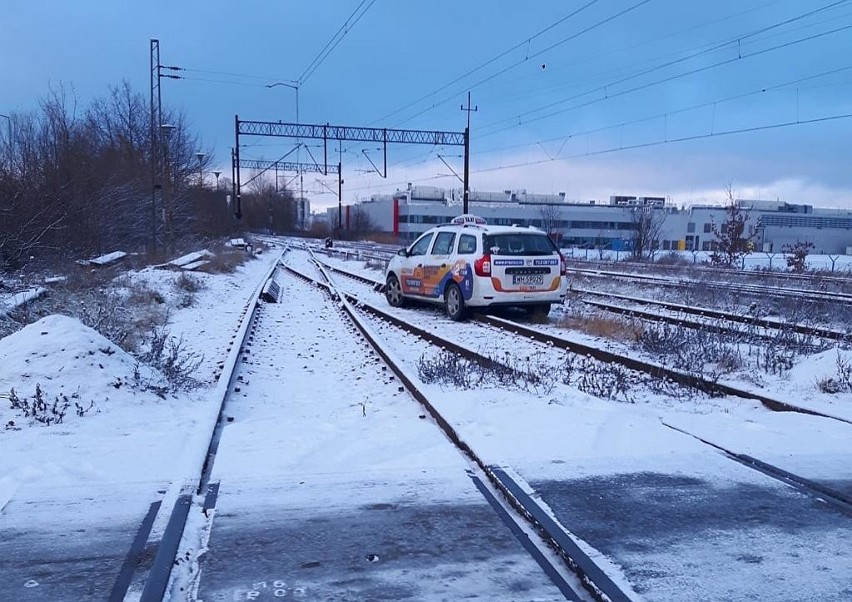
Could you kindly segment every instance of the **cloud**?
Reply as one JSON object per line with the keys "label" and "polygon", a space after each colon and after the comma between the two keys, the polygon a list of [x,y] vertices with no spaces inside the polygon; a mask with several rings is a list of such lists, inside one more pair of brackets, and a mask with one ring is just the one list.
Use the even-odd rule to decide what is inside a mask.
{"label": "cloud", "polygon": [[[613,195],[664,196],[676,204],[723,203],[726,198],[725,190],[730,183],[737,198],[778,200],[815,206],[852,209],[852,172],[841,166],[844,154],[839,152],[831,140],[823,140],[820,146],[796,144],[777,147],[734,142],[730,139],[697,149],[684,145],[666,145],[622,152],[551,159],[555,151],[535,147],[526,153],[472,155],[471,188],[477,190],[499,191],[509,189],[524,189],[530,192],[547,193],[565,192],[569,200],[604,200]],[[344,187],[344,202],[350,203],[357,197],[366,198],[375,193],[386,193],[405,188],[408,182],[458,189],[462,185],[438,159],[417,166],[392,166],[386,180],[374,174],[352,176]]]}

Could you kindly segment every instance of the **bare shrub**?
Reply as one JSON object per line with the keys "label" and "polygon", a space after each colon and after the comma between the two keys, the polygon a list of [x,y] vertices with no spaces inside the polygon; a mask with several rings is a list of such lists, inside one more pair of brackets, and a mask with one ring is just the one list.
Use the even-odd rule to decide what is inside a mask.
{"label": "bare shrub", "polygon": [[138,356],[139,360],[159,370],[165,377],[173,391],[192,388],[198,384],[197,379],[193,376],[203,360],[203,356],[188,350],[182,337],[175,339],[164,325],[160,326],[151,326],[145,345],[146,351]]}
{"label": "bare shrub", "polygon": [[196,293],[204,288],[204,283],[198,278],[186,272],[181,272],[180,276],[174,281],[175,288],[191,293]]}
{"label": "bare shrub", "polygon": [[[64,394],[57,395],[51,400],[41,387],[38,383],[32,397],[20,397],[13,387],[7,396],[11,410],[22,413],[25,419],[29,419],[31,424],[38,423],[48,426],[62,423],[73,402],[74,412],[78,417],[82,417],[89,413],[95,406],[94,401],[90,401],[88,405],[79,401],[79,393],[74,393],[69,397]],[[6,423],[5,428],[11,430],[18,430],[18,426],[11,420]]]}
{"label": "bare shrub", "polygon": [[181,309],[192,307],[195,303],[195,293],[203,289],[205,285],[200,279],[183,271],[178,278],[174,282],[175,288],[182,293],[177,306]]}
{"label": "bare shrub", "polygon": [[434,383],[447,384],[466,389],[483,384],[488,383],[538,394],[546,394],[552,392],[558,377],[556,372],[547,364],[536,357],[515,358],[507,352],[501,357],[494,355],[487,355],[479,360],[470,360],[443,349],[436,355],[428,358],[425,354],[418,360],[418,374],[421,380],[428,384]]}
{"label": "bare shrub", "polygon": [[609,340],[622,341],[630,341],[635,339],[636,334],[633,325],[624,320],[594,315],[567,315],[567,311],[565,317],[560,321],[559,325],[563,328],[579,331],[594,336]]}
{"label": "bare shrub", "polygon": [[224,245],[213,248],[214,257],[208,258],[210,262],[198,269],[201,271],[213,274],[232,273],[241,265],[252,257],[247,251],[237,248]]}
{"label": "bare shrub", "polygon": [[582,357],[575,372],[576,376],[575,384],[580,391],[600,398],[615,400],[619,398],[633,404],[633,398],[630,394],[632,376],[630,371],[618,364],[601,362],[589,357]]}
{"label": "bare shrub", "polygon": [[817,380],[817,386],[820,391],[824,393],[833,394],[847,392],[852,393],[852,360],[843,357],[838,348],[836,359],[836,370],[835,375]]}
{"label": "bare shrub", "polygon": [[428,384],[436,383],[443,384],[449,384],[462,389],[470,389],[475,381],[474,376],[477,371],[475,366],[469,361],[456,354],[443,350],[436,355],[430,358],[423,354],[418,361],[418,374],[421,381]]}

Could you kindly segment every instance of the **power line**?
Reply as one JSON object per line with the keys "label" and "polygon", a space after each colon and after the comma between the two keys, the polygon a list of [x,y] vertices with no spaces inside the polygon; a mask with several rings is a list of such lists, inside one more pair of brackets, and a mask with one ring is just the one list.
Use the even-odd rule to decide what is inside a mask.
{"label": "power line", "polygon": [[[555,157],[474,170],[472,173],[476,174],[507,170],[555,162],[625,151],[709,138],[768,130],[833,121],[852,118],[852,113],[841,114],[803,120],[789,121],[780,123],[727,130],[705,134],[699,134],[670,139],[610,148],[562,157]],[[454,177],[446,175],[439,175],[428,177],[411,179],[387,184],[387,186],[396,186],[411,182],[424,182]],[[376,185],[368,185],[361,187],[350,188],[351,191],[374,189]]]}
{"label": "power line", "polygon": [[223,75],[248,79],[255,79],[262,80],[267,82],[272,81],[291,81],[280,77],[272,76],[265,76],[219,71],[188,68],[183,68],[180,70],[184,71],[216,75]]}
{"label": "power line", "polygon": [[[337,46],[341,42],[343,38],[360,20],[377,0],[370,0],[368,5],[358,14],[367,0],[362,0],[351,14],[314,59],[303,72],[297,81],[300,87],[311,76]],[[354,21],[350,25],[349,23],[354,17]]]}
{"label": "power line", "polygon": [[[778,90],[803,82],[851,70],[852,65],[846,66],[774,85],[734,95],[697,104],[666,112],[587,130],[573,132],[567,135],[539,140],[531,143],[517,144],[488,149],[478,150],[479,155],[538,145],[549,142],[566,141],[579,136],[590,134],[662,118],[690,111],[765,93],[769,91]],[[850,85],[848,84],[826,84],[830,85]],[[556,153],[557,157],[561,151]]]}
{"label": "power line", "polygon": [[[798,44],[846,30],[852,29],[852,24],[850,24],[764,49],[748,54],[743,54],[684,72],[663,78],[613,93],[607,90],[610,86],[601,86],[592,90],[533,110],[512,119],[513,123],[517,119],[516,123],[481,134],[480,137],[487,137],[521,125],[549,118],[570,111],[641,90],[721,66]],[[520,121],[520,117],[538,112],[576,99],[595,91],[603,92],[604,96],[541,115]],[[492,126],[509,121],[508,119],[490,124]],[[618,81],[619,84],[633,77]],[[487,129],[490,125],[484,125],[481,129]]]}
{"label": "power line", "polygon": [[557,161],[562,161],[574,158],[579,158],[650,147],[716,137],[767,130],[839,120],[852,117],[852,113],[848,113],[805,120],[798,120],[760,126],[756,126],[680,137],[656,141],[616,147],[595,151],[591,151],[563,157],[558,157],[481,169],[475,173],[483,173],[524,167]]}
{"label": "power line", "polygon": [[521,42],[502,52],[446,84],[394,111],[375,121],[383,121],[423,101],[448,88],[518,49],[522,47],[576,15],[582,11],[598,2],[600,0],[591,0],[591,1],[547,26]]}
{"label": "power line", "polygon": [[[652,0],[640,0],[640,1],[614,14],[558,41],[545,48],[509,65],[493,74],[488,76],[469,86],[465,86],[469,91],[500,76],[532,59],[604,25],[650,2]],[[397,124],[398,127],[442,105],[455,99],[458,93],[454,94],[413,115],[401,123]]]}
{"label": "power line", "polygon": [[[486,130],[490,127],[511,121],[519,120],[524,116],[533,114],[585,96],[594,92],[602,92],[606,93],[609,88],[644,75],[717,51],[731,45],[792,23],[849,2],[851,0],[838,0],[830,4],[804,13],[771,25],[763,27],[743,35],[734,37],[705,48],[697,50],[688,55],[660,64],[573,96],[559,100],[526,112],[514,117],[484,124],[479,128]],[[680,77],[740,59],[761,54],[767,51],[782,48],[786,45],[784,44],[765,50],[745,55],[739,54],[737,58],[717,63],[713,65],[667,78],[651,84],[628,90],[630,92],[661,83]],[[565,111],[561,111],[538,118],[529,120],[526,123],[558,114]],[[585,106],[591,103],[585,103],[572,108]],[[623,91],[612,96],[623,95]],[[608,94],[606,98],[612,97]],[[803,38],[807,40],[812,38]]]}
{"label": "power line", "polygon": [[[779,3],[786,0],[770,0],[759,5],[734,13],[661,36],[656,36],[641,42],[589,57],[581,63],[585,64],[594,59],[630,50],[685,34],[695,30],[701,29],[751,13]],[[509,53],[522,47],[532,40],[573,16],[590,5],[588,4],[558,20],[529,38],[519,43],[445,85],[435,90],[376,121],[372,122],[374,124],[396,114],[409,107],[428,98],[501,58]],[[431,157],[431,152],[424,154],[419,154],[415,157],[388,164],[394,166],[410,163],[426,163]],[[507,94],[501,93],[501,97],[490,101],[489,105],[498,104],[507,98]],[[527,146],[530,144],[523,144],[509,147]],[[582,64],[576,62],[568,65]],[[565,87],[564,83],[557,87]],[[523,98],[529,97],[528,92]],[[576,83],[569,86],[576,87]],[[503,123],[502,120],[495,123]]]}

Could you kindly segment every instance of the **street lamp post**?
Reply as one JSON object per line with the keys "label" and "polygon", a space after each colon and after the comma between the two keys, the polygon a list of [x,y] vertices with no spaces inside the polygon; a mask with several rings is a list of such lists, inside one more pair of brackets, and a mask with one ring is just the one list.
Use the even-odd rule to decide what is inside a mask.
{"label": "street lamp post", "polygon": [[213,173],[216,179],[216,190],[218,193],[219,189],[219,179],[221,172],[222,171],[213,171]]}
{"label": "street lamp post", "polygon": [[0,113],[0,117],[5,118],[7,121],[8,141],[11,142],[12,132],[11,118],[9,115],[1,114]]}
{"label": "street lamp post", "polygon": [[9,150],[9,155],[8,159],[10,168],[11,170],[12,160],[11,154],[12,136],[12,121],[10,116],[4,114],[0,114],[0,117],[7,119],[7,139],[6,143]]}
{"label": "street lamp post", "polygon": [[197,157],[199,164],[199,189],[203,188],[203,160],[206,156],[205,153],[198,152],[194,155]]}
{"label": "street lamp post", "polygon": [[[299,96],[300,82],[296,81],[290,81],[290,83],[284,82],[276,82],[272,84],[267,84],[266,88],[273,88],[279,86],[287,87],[295,91],[295,106],[296,124],[300,124],[299,115]],[[299,167],[300,191],[300,202],[304,197],[303,175]],[[297,138],[297,164],[300,164],[300,139]]]}

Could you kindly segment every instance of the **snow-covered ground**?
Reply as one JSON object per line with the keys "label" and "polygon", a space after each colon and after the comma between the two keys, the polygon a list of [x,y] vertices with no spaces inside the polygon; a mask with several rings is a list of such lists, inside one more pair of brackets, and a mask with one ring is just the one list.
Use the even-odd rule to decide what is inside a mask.
{"label": "snow-covered ground", "polygon": [[[197,275],[205,281],[193,307],[171,309],[171,334],[188,342],[191,348],[206,357],[196,375],[204,386],[189,393],[170,393],[162,398],[141,384],[162,385],[162,376],[142,367],[137,377],[136,361],[121,349],[75,319],[51,315],[0,340],[0,570],[0,600],[106,600],[140,523],[151,504],[160,500],[167,509],[187,483],[198,478],[198,458],[204,454],[207,443],[196,436],[215,414],[217,401],[211,394],[216,363],[221,360],[248,298],[276,256],[271,254],[250,261],[230,275]],[[62,423],[46,426],[25,417],[22,411],[10,409],[9,393],[13,388],[18,398],[32,401],[38,385],[47,404],[64,404],[67,396],[69,405]],[[149,269],[129,277],[149,282],[168,299],[176,273]],[[86,410],[82,417],[76,414],[76,403]]]}
{"label": "snow-covered ground", "polygon": [[[171,593],[173,599],[410,599],[557,600],[561,596],[473,487],[467,461],[453,448],[320,290],[284,273],[282,303],[260,306],[248,360],[240,365],[211,479],[221,485],[216,510],[208,517],[192,515],[182,546],[186,571]],[[796,414],[771,412],[756,403],[737,399],[674,399],[645,392],[633,404],[596,398],[561,384],[545,395],[489,385],[468,391],[434,384],[425,387],[438,407],[481,456],[528,484],[535,494],[617,579],[635,589],[635,600],[848,600],[851,526],[849,515],[734,462],[681,430],[852,493],[850,424]],[[0,394],[32,400],[37,383],[48,403],[67,395],[70,405],[61,424],[33,424],[4,397],[0,403],[0,600],[106,600],[135,534],[151,503],[163,502],[153,533],[162,533],[176,495],[194,486],[218,402],[213,385],[248,299],[279,254],[271,252],[249,262],[232,275],[194,275],[204,283],[192,307],[180,309],[172,271],[144,270],[128,277],[160,291],[170,306],[170,332],[205,357],[196,374],[205,387],[162,397],[138,383],[159,384],[162,378],[95,332],[70,318],[52,315],[0,341]],[[798,364],[784,380],[766,382],[764,392],[852,415],[850,395],[819,398],[812,383],[833,367],[833,351]],[[508,344],[485,328],[455,324],[429,308],[401,309],[399,314],[479,350]],[[363,318],[413,376],[428,346],[368,316]],[[307,273],[313,270],[304,251],[293,250],[285,261]],[[382,305],[382,296],[339,277],[339,282]],[[339,262],[344,268],[382,278],[359,262]],[[592,337],[562,333],[588,343]]]}

